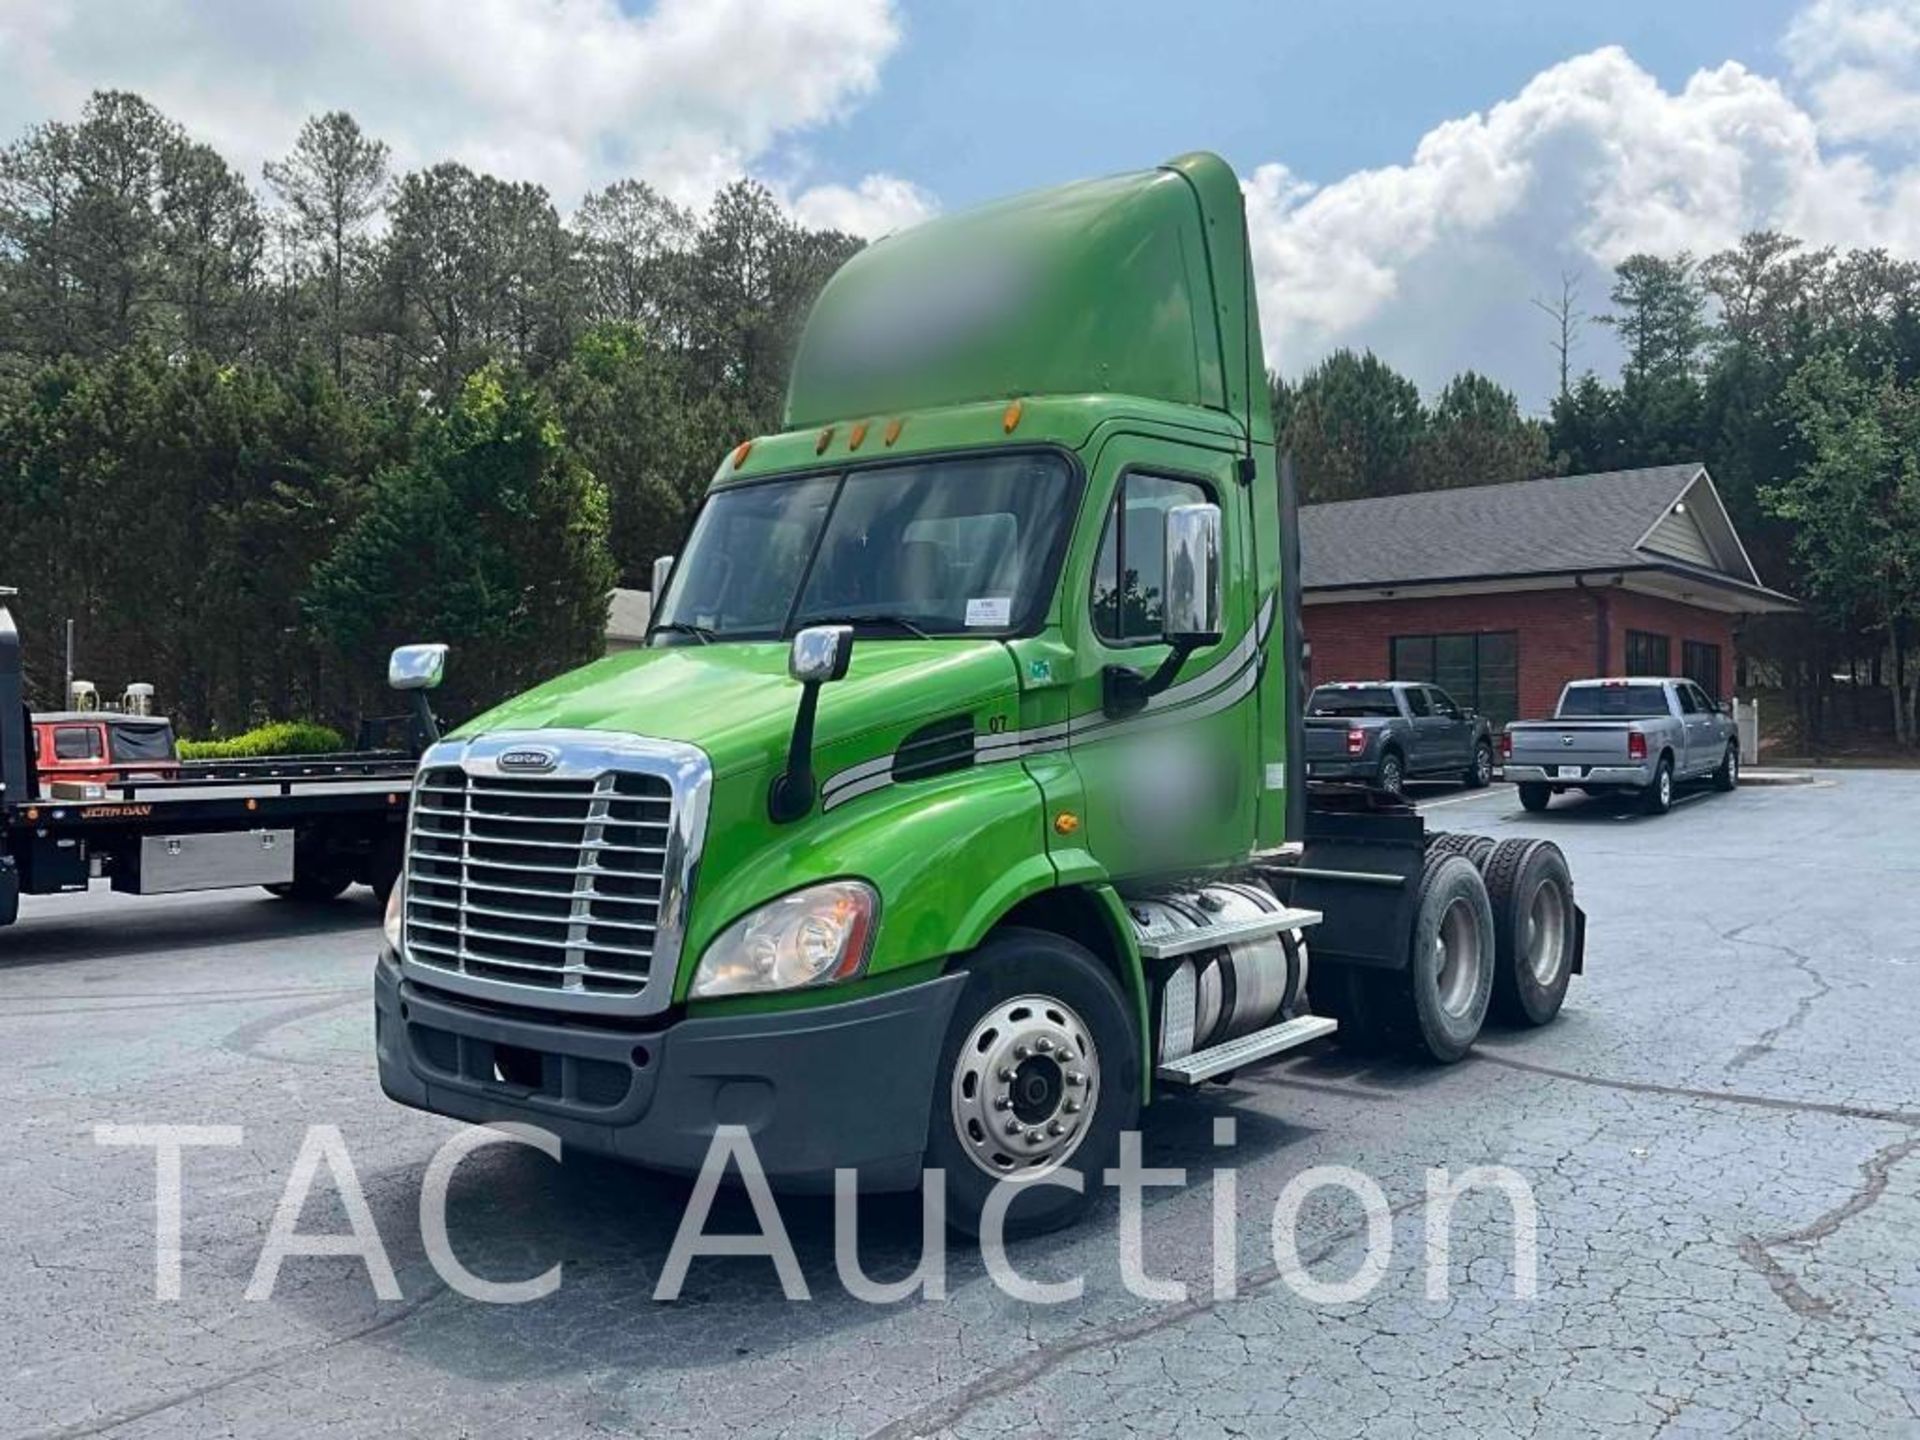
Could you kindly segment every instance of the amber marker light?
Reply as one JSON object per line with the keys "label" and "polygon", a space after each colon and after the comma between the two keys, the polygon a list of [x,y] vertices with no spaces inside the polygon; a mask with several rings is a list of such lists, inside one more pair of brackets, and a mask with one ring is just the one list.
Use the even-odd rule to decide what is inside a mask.
{"label": "amber marker light", "polygon": [[753,442],[749,439],[741,442],[733,451],[731,457],[732,466],[737,469],[746,461],[752,449]]}
{"label": "amber marker light", "polygon": [[860,448],[869,430],[869,422],[862,421],[855,424],[852,428],[849,435],[849,449],[856,451]]}
{"label": "amber marker light", "polygon": [[834,427],[829,426],[821,431],[816,441],[816,455],[823,454],[831,443],[834,433]]}
{"label": "amber marker light", "polygon": [[1053,827],[1058,834],[1065,836],[1075,834],[1080,827],[1080,819],[1074,812],[1064,811],[1055,816]]}
{"label": "amber marker light", "polygon": [[1023,400],[1015,399],[1007,407],[1002,416],[1003,432],[1012,433],[1020,423],[1023,412]]}
{"label": "amber marker light", "polygon": [[895,417],[888,422],[883,435],[884,444],[888,447],[892,447],[899,438],[904,426],[904,417]]}

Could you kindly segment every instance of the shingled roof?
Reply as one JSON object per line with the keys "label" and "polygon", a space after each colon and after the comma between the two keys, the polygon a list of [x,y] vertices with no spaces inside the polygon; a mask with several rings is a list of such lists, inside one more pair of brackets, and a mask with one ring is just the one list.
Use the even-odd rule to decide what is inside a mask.
{"label": "shingled roof", "polygon": [[1703,466],[1698,462],[1304,506],[1301,511],[1302,584],[1306,591],[1360,590],[1654,570],[1748,592],[1764,608],[1793,608],[1794,601],[1762,585]]}

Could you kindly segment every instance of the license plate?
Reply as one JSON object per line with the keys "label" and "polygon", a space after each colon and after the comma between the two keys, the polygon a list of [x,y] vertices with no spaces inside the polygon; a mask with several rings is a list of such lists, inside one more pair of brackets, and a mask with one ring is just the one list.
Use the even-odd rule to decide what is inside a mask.
{"label": "license plate", "polygon": [[1569,765],[1563,764],[1555,767],[1556,779],[1577,779],[1582,777],[1582,767],[1578,765]]}

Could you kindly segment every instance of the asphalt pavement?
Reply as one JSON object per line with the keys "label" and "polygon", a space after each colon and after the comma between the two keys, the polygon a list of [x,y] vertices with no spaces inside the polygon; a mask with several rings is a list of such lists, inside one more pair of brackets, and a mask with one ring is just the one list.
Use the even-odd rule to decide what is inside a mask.
{"label": "asphalt pavement", "polygon": [[[1445,1069],[1354,1058],[1333,1044],[1149,1112],[1146,1160],[1189,1170],[1185,1186],[1150,1191],[1143,1248],[1152,1273],[1188,1282],[1186,1301],[1139,1299],[1121,1284],[1113,1200],[1073,1231],[1013,1246],[1014,1262],[1038,1278],[1086,1277],[1079,1300],[1030,1306],[1001,1293],[972,1252],[950,1254],[946,1298],[868,1306],[837,1281],[829,1200],[782,1202],[811,1299],[789,1302],[765,1259],[698,1259],[678,1301],[652,1299],[689,1187],[601,1162],[494,1145],[469,1157],[454,1178],[447,1229],[462,1264],[493,1280],[523,1279],[562,1264],[559,1289],[526,1305],[485,1305],[451,1290],[426,1259],[418,1213],[424,1169],[457,1125],[385,1102],[372,1066],[370,981],[379,915],[367,892],[320,909],[254,896],[33,899],[0,942],[0,1047],[9,1081],[0,1115],[0,1436],[558,1436],[1233,1435],[1920,1434],[1920,774],[1840,771],[1807,785],[1688,796],[1664,819],[1574,798],[1527,816],[1509,788],[1421,797],[1436,828],[1550,836],[1567,851],[1590,924],[1588,964],[1559,1023],[1536,1032],[1489,1031],[1472,1059]],[[1384,1279],[1364,1300],[1312,1305],[1275,1268],[1268,1223],[1287,1180],[1315,1166],[1351,1166],[1374,1178],[1396,1211]],[[358,1259],[290,1257],[269,1298],[244,1297],[304,1136],[337,1126],[396,1274],[400,1299],[381,1300]],[[1449,1298],[1427,1298],[1427,1174],[1508,1165],[1528,1181],[1540,1212],[1537,1294],[1515,1298],[1512,1211],[1497,1195],[1474,1193],[1455,1210]],[[186,1152],[180,1299],[155,1299],[155,1165],[149,1150],[96,1144],[98,1125],[239,1126],[235,1144]],[[1300,1250],[1316,1276],[1353,1275],[1369,1244],[1356,1206],[1324,1193],[1302,1211]],[[861,1257],[875,1276],[906,1274],[920,1250],[917,1200],[874,1200],[862,1211]],[[1238,1295],[1213,1297],[1214,1167],[1234,1164]],[[342,1231],[349,1221],[323,1171],[301,1226]],[[750,1228],[745,1200],[726,1196],[715,1224]],[[1237,1119],[1237,1145],[1213,1145],[1215,1118]]]}

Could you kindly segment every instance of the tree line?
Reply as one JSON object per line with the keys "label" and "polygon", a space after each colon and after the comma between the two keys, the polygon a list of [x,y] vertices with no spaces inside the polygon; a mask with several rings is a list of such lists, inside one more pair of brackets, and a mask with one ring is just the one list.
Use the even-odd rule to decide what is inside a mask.
{"label": "tree line", "polygon": [[[431,635],[459,646],[445,705],[458,714],[598,652],[608,587],[646,584],[652,557],[675,547],[717,457],[741,438],[776,428],[790,349],[814,294],[860,242],[795,224],[761,185],[737,180],[696,215],[634,178],[599,189],[565,215],[545,190],[447,162],[396,175],[386,146],[342,112],[314,116],[288,152],[249,178],[137,95],[101,91],[74,118],[37,125],[0,151],[0,584],[19,586],[35,700],[58,699],[61,622],[76,620],[82,673],[108,689],[152,678],[188,729],[231,733],[263,719],[305,717],[342,725],[380,701],[381,660],[389,644]],[[1707,257],[1635,255],[1617,267],[1603,309],[1587,314],[1573,279],[1543,300],[1556,395],[1542,418],[1485,375],[1461,373],[1431,398],[1373,354],[1334,353],[1294,381],[1272,380],[1277,422],[1312,502],[1698,459],[1707,462],[1768,582],[1809,599],[1809,617],[1749,626],[1741,648],[1805,697],[1805,725],[1817,733],[1830,676],[1849,669],[1895,693],[1897,734],[1915,744],[1920,713],[1920,268],[1876,250],[1816,249],[1771,232]],[[1580,371],[1574,360],[1585,325],[1611,326],[1625,358],[1617,381]]]}
{"label": "tree line", "polygon": [[[1295,382],[1272,382],[1282,441],[1296,455],[1306,500],[1330,500],[1703,460],[1765,581],[1805,600],[1805,616],[1748,622],[1741,648],[1757,679],[1793,691],[1803,738],[1817,744],[1833,718],[1834,678],[1845,672],[1891,696],[1891,729],[1900,745],[1920,744],[1920,265],[1871,249],[1816,248],[1776,232],[1756,232],[1711,256],[1637,254],[1616,267],[1603,311],[1587,314],[1573,279],[1539,304],[1551,321],[1546,353],[1557,367],[1558,388],[1544,420],[1523,416],[1513,394],[1471,372],[1457,377],[1427,406],[1414,385],[1371,354],[1334,353]],[[1616,382],[1577,371],[1570,360],[1586,323],[1614,331],[1624,358]]]}
{"label": "tree line", "polygon": [[815,292],[860,242],[795,224],[763,186],[742,178],[697,216],[634,178],[607,185],[564,215],[546,190],[447,162],[396,175],[388,147],[342,112],[312,117],[289,152],[251,180],[138,95],[101,91],[76,118],[36,126],[0,151],[0,583],[17,587],[35,701],[59,700],[63,621],[75,619],[81,672],[108,692],[135,678],[158,681],[168,708],[191,730],[233,732],[261,719],[300,716],[346,724],[379,697],[386,647],[409,638],[446,638],[459,648],[444,700],[455,714],[598,653],[609,587],[645,583],[653,556],[673,546],[718,457],[741,438],[777,427],[789,350]]}

